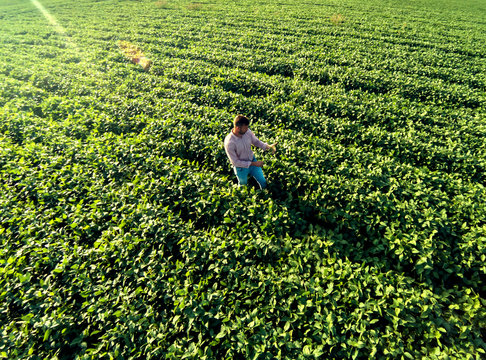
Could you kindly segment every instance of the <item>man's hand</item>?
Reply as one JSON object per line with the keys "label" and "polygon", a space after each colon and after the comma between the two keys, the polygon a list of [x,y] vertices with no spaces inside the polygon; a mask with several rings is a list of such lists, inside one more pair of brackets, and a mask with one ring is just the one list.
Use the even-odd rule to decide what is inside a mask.
{"label": "man's hand", "polygon": [[254,162],[250,162],[252,163],[249,165],[259,167],[263,167],[263,161],[258,161]]}
{"label": "man's hand", "polygon": [[267,151],[268,149],[272,150],[272,153],[275,154],[276,150],[276,143],[275,143],[271,145],[267,145]]}

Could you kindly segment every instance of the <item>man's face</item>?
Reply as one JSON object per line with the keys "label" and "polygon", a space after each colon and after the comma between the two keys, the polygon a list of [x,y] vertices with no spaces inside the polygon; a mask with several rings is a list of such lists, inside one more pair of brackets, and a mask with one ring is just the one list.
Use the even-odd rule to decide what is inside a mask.
{"label": "man's face", "polygon": [[248,130],[248,125],[240,125],[242,126],[237,126],[236,128],[239,135],[244,135]]}

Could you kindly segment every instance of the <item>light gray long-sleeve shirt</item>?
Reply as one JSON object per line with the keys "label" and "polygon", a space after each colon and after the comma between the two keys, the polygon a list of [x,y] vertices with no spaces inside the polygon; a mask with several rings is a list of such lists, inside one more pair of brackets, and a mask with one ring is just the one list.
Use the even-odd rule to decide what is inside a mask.
{"label": "light gray long-sleeve shirt", "polygon": [[236,136],[231,132],[225,137],[224,144],[225,150],[228,157],[232,165],[236,167],[248,168],[253,160],[254,154],[251,149],[251,145],[253,145],[263,149],[266,149],[268,145],[257,138],[252,131],[248,129],[246,133],[240,137]]}

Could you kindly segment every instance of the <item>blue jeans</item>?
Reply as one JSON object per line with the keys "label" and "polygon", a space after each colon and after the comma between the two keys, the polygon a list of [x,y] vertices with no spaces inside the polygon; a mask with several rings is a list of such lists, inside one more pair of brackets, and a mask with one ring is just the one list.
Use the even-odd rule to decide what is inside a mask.
{"label": "blue jeans", "polygon": [[[250,175],[253,176],[258,183],[261,189],[266,188],[267,184],[261,167],[254,166],[250,166],[249,168],[234,167],[234,171],[237,177],[240,186],[246,186],[247,184],[248,178]],[[251,162],[257,162],[255,156]]]}

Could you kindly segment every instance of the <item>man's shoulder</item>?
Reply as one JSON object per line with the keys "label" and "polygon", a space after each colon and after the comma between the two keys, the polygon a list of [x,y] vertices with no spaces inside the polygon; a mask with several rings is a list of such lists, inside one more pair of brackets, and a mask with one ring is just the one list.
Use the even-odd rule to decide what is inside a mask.
{"label": "man's shoulder", "polygon": [[227,134],[224,140],[225,145],[229,143],[232,139],[234,136],[232,132],[231,132]]}
{"label": "man's shoulder", "polygon": [[245,134],[248,137],[246,138],[252,139],[256,137],[254,133],[253,133],[249,128]]}

